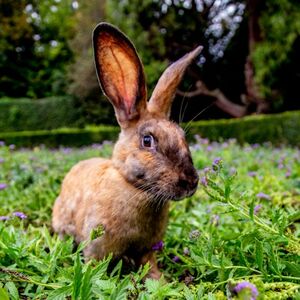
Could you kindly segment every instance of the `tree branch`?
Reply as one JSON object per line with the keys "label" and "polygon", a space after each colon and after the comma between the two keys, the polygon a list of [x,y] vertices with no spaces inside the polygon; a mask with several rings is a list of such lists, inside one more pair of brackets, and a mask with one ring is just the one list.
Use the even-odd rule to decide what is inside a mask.
{"label": "tree branch", "polygon": [[189,92],[185,92],[178,90],[177,89],[177,94],[185,97],[190,98],[200,95],[208,96],[216,98],[214,104],[218,107],[232,116],[238,118],[246,115],[247,111],[247,110],[246,106],[236,104],[229,100],[219,89],[209,90],[206,86],[202,81],[198,80],[196,83],[196,90]]}

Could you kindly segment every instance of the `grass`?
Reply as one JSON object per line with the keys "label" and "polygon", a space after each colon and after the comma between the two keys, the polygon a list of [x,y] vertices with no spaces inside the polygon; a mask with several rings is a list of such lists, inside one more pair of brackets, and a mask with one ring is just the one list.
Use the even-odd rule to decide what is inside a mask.
{"label": "grass", "polygon": [[123,272],[121,260],[114,268],[109,267],[110,256],[101,262],[92,261],[85,263],[82,256],[83,243],[74,251],[72,237],[61,240],[51,232],[51,208],[60,188],[61,181],[66,173],[77,161],[95,156],[110,156],[112,146],[108,143],[78,149],[64,148],[52,150],[41,147],[30,150],[22,149],[17,150],[12,146],[0,146],[0,275],[0,299],[176,299],[300,299],[300,152],[295,148],[275,148],[268,144],[239,146],[235,141],[220,143],[210,143],[206,140],[198,139],[197,143],[191,147],[195,164],[200,173],[201,183],[197,192],[192,198],[172,203],[169,223],[163,247],[157,251],[159,265],[165,276],[160,281],[142,280],[149,269],[147,265],[135,272]]}

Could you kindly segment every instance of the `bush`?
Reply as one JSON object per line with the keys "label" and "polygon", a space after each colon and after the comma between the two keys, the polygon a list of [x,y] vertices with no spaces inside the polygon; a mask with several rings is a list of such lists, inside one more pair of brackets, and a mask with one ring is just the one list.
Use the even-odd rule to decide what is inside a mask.
{"label": "bush", "polygon": [[105,140],[114,140],[118,137],[119,128],[111,126],[100,126],[96,127],[83,129],[77,128],[65,128],[48,131],[47,130],[15,132],[5,133],[0,134],[0,140],[4,140],[6,144],[13,144],[19,147],[29,147],[43,144],[44,145],[50,147],[57,147],[61,145],[68,146],[80,146],[103,142]]}
{"label": "bush", "polygon": [[19,131],[30,130],[51,129],[65,127],[78,127],[83,123],[80,111],[76,106],[74,99],[71,97],[53,97],[37,100],[25,99],[14,99],[6,98],[0,99],[0,132]]}
{"label": "bush", "polygon": [[257,143],[270,142],[276,145],[282,144],[299,145],[300,143],[300,111],[295,111],[291,112],[286,112],[281,114],[265,115],[250,116],[239,119],[204,121],[193,122],[189,128],[189,137],[191,138],[197,134],[211,140],[216,140],[233,138],[237,139],[239,143],[251,143],[249,144]]}
{"label": "bush", "polygon": [[[205,121],[198,121],[181,127],[186,128],[188,132],[187,137],[188,141],[193,141],[195,135],[199,135],[204,138],[215,141],[235,138],[240,143],[251,143],[249,144],[269,142],[275,145],[284,144],[294,145],[295,146],[300,145],[300,111],[296,111],[273,115],[267,115],[251,116],[240,119],[219,120]],[[79,146],[102,142],[104,140],[116,140],[119,130],[117,126],[103,126],[90,127],[83,129],[76,128],[72,129],[68,128],[63,129],[19,132],[14,132],[0,133],[0,140],[4,140],[8,144],[14,144],[17,146],[24,146],[29,147],[41,144],[53,147],[61,145],[70,146]]]}

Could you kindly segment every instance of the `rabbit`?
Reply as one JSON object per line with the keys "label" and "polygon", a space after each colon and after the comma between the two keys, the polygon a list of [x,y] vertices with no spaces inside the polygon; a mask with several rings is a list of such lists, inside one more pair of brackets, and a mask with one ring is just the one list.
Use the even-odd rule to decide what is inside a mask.
{"label": "rabbit", "polygon": [[[149,101],[147,101],[147,91],[143,66],[134,46],[124,34],[111,24],[103,22],[97,25],[93,33],[93,42],[96,71],[101,88],[113,106],[118,123],[121,129],[117,142],[115,143],[111,159],[95,158],[82,161],[75,165],[64,178],[60,193],[56,200],[53,208],[52,227],[59,235],[73,235],[76,242],[90,241],[84,250],[84,257],[101,260],[111,252],[116,259],[127,257],[138,266],[150,262],[149,278],[157,279],[161,277],[152,247],[162,239],[166,229],[168,217],[169,200],[179,200],[194,194],[198,184],[198,175],[193,163],[183,130],[175,123],[169,120],[171,105],[178,85],[187,67],[201,51],[201,46],[187,54],[166,69],[160,78]],[[99,226],[103,228],[103,234],[92,240],[90,238],[91,231]]]}

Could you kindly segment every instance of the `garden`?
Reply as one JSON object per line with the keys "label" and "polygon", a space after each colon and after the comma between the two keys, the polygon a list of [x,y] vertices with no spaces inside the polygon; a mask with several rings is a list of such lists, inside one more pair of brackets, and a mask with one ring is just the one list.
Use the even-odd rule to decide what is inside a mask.
{"label": "garden", "polygon": [[292,147],[274,147],[270,143],[240,145],[233,139],[219,143],[196,137],[196,141],[191,147],[194,162],[201,178],[198,190],[191,198],[172,203],[166,238],[153,248],[157,252],[159,267],[165,276],[160,280],[144,279],[149,266],[123,273],[122,260],[111,270],[109,266],[111,255],[99,262],[93,260],[85,264],[81,251],[86,245],[81,243],[75,250],[72,238],[61,239],[51,231],[51,209],[59,191],[62,179],[71,166],[80,160],[96,156],[110,157],[112,147],[111,141],[79,148],[48,149],[44,147],[36,147],[32,149],[15,149],[14,145],[0,144],[0,199],[1,203],[0,244],[0,281],[2,285],[0,292],[1,299],[194,299],[299,299],[300,275],[299,261],[300,249],[300,180],[300,150]]}
{"label": "garden", "polygon": [[[2,0],[0,7],[0,300],[95,300],[142,300],[187,299],[228,300],[300,299],[300,76],[300,2],[295,0],[119,0]],[[87,259],[84,254],[88,247],[108,235],[105,226],[92,227],[88,239],[83,238],[79,244],[73,236],[59,236],[52,227],[52,211],[66,175],[72,167],[80,161],[95,157],[110,158],[119,135],[124,141],[117,146],[129,155],[117,159],[120,182],[129,187],[127,195],[123,191],[117,194],[126,209],[128,196],[136,188],[145,189],[160,201],[167,195],[155,191],[160,180],[165,178],[158,171],[147,181],[145,169],[133,168],[136,175],[126,176],[121,160],[137,154],[127,144],[146,151],[148,159],[153,154],[166,156],[169,168],[170,161],[178,163],[171,171],[177,170],[176,185],[166,194],[178,199],[185,195],[193,195],[180,201],[170,201],[169,214],[151,215],[151,227],[159,227],[168,215],[168,224],[165,235],[152,245],[156,232],[150,233],[130,215],[132,223],[125,213],[126,226],[140,236],[126,235],[125,253],[155,254],[162,277],[150,276],[152,259],[147,258],[145,265],[131,264],[136,257],[117,259],[108,250],[103,260]],[[190,148],[194,169],[187,150],[180,152],[177,145],[186,147],[182,134],[173,123],[178,123],[183,129]],[[157,145],[160,139],[153,131],[161,128],[168,146]],[[121,132],[132,136],[125,141]],[[90,192],[82,180],[83,190]],[[140,141],[135,140],[138,132]]]}

